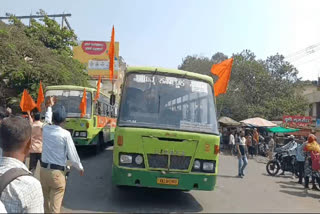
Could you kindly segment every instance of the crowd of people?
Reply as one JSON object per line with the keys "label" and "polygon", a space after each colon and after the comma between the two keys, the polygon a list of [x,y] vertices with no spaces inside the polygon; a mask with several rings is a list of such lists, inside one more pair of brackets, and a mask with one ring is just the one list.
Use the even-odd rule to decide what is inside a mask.
{"label": "crowd of people", "polygon": [[[295,136],[290,135],[286,144],[279,147],[281,151],[286,151],[287,156],[284,157],[285,161],[289,162],[293,167],[292,173],[294,177],[298,176],[298,183],[304,185],[304,193],[308,195],[310,180],[312,185],[312,189],[320,191],[316,184],[320,185],[320,146],[315,135],[311,134],[307,138],[303,137],[296,141]],[[234,131],[230,131],[228,145],[229,151],[236,154],[238,157],[238,177],[243,178],[245,175],[245,169],[248,164],[248,157],[252,158],[258,155],[259,147],[258,147],[261,137],[257,129],[255,127],[252,132],[243,130]],[[274,158],[275,150],[277,146],[277,139],[275,134],[272,134],[261,139],[264,139],[264,143],[268,145],[268,159],[273,160]],[[284,175],[285,170],[283,167],[281,175]]]}
{"label": "crowd of people", "polygon": [[[37,112],[33,113],[28,112],[29,118],[13,115],[10,109],[0,108],[0,145],[1,149],[0,158],[0,213],[60,213],[66,185],[67,161],[80,172],[81,177],[84,173],[84,170],[72,139],[70,132],[64,129],[63,126],[66,119],[66,113],[65,108],[61,105],[55,105],[55,100],[53,97],[47,100],[45,119],[44,123],[40,121],[40,113]],[[40,181],[33,176],[35,170],[40,160]],[[30,157],[29,166],[29,170],[25,164],[27,157]]]}

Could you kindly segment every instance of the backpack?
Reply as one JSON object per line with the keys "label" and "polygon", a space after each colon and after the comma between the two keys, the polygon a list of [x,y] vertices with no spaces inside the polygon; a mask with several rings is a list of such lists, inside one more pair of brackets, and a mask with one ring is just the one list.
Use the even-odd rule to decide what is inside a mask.
{"label": "backpack", "polygon": [[[10,183],[16,179],[21,176],[26,176],[26,175],[30,176],[33,175],[29,172],[21,168],[12,168],[8,170],[5,173],[0,176],[0,198],[1,196],[3,191]],[[0,209],[1,213],[5,211],[7,210],[2,210],[1,208],[5,207],[1,200],[0,201]]]}
{"label": "backpack", "polygon": [[320,154],[313,151],[309,154],[311,154],[312,168],[314,171],[319,171],[320,169]]}

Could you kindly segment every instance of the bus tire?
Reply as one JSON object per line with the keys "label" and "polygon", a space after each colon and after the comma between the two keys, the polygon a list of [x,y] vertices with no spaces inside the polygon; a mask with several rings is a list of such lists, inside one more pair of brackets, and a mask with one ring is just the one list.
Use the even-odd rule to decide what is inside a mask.
{"label": "bus tire", "polygon": [[100,133],[99,134],[98,140],[96,146],[96,151],[95,151],[97,155],[102,149],[103,144],[104,142],[103,135],[104,134]]}

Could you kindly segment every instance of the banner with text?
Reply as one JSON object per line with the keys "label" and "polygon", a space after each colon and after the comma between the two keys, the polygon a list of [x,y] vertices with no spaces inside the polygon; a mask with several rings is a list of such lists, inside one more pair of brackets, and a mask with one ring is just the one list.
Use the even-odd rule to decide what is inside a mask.
{"label": "banner with text", "polygon": [[[73,46],[73,58],[85,64],[88,72],[89,76],[94,79],[98,79],[100,74],[102,79],[109,79],[109,60],[108,51],[110,43],[103,41],[81,41],[78,46]],[[114,75],[114,79],[118,79],[119,63],[119,42],[115,42],[115,54]]]}
{"label": "banner with text", "polygon": [[283,116],[283,123],[291,127],[302,127],[307,126],[312,123],[312,117],[306,116]]}

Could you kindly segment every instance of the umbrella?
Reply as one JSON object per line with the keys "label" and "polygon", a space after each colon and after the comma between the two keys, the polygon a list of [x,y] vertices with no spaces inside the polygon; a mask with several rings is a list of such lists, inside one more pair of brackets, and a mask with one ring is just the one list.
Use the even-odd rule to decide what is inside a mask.
{"label": "umbrella", "polygon": [[244,120],[240,121],[240,122],[251,126],[258,127],[276,127],[277,125],[269,121],[262,118],[257,117],[255,118],[251,118]]}
{"label": "umbrella", "polygon": [[219,122],[227,126],[239,126],[240,124],[240,123],[228,117],[221,117],[218,122]]}
{"label": "umbrella", "polygon": [[236,120],[229,118],[231,117],[220,117],[219,122],[220,123],[221,123],[227,126],[239,126],[240,124],[239,122],[235,121]]}
{"label": "umbrella", "polygon": [[295,132],[299,131],[299,129],[295,129],[289,128],[279,127],[280,126],[276,127],[268,128],[266,129],[270,132],[277,133],[288,133]]}

